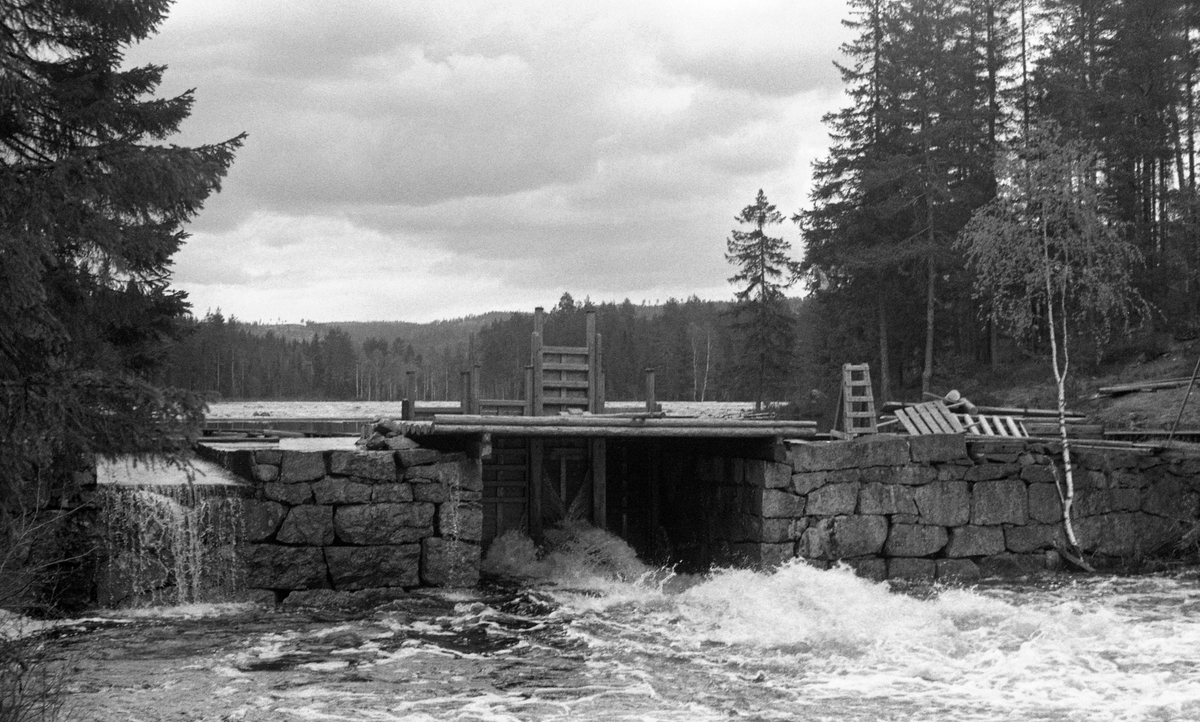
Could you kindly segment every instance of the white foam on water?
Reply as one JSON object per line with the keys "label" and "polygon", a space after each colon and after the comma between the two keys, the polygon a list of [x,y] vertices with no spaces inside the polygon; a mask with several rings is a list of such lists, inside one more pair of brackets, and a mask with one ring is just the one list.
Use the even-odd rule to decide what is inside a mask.
{"label": "white foam on water", "polygon": [[[553,551],[515,566],[528,578],[540,572],[568,617],[575,616],[567,630],[590,648],[589,661],[598,673],[633,684],[640,679],[656,688],[709,689],[732,686],[745,688],[746,700],[762,700],[764,715],[778,704],[815,710],[874,701],[861,718],[901,718],[917,709],[927,719],[1000,719],[1045,717],[1059,719],[1200,719],[1200,583],[1163,577],[1133,580],[1099,577],[1055,588],[941,589],[925,600],[895,592],[886,585],[857,578],[849,569],[818,570],[797,560],[770,572],[721,569],[678,593],[668,592],[667,574],[612,575],[587,552],[621,542],[602,542],[592,529],[586,543],[558,543]],[[507,552],[522,546],[509,539]],[[711,714],[725,715],[716,705]]]}

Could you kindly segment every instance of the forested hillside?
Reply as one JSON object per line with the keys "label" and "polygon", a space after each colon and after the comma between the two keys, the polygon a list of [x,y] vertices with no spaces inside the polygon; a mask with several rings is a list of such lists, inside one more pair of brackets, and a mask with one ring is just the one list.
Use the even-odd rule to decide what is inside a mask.
{"label": "forested hillside", "polygon": [[[211,398],[294,399],[355,399],[394,400],[404,397],[407,373],[412,372],[419,399],[458,398],[461,371],[469,369],[472,346],[481,371],[481,390],[486,397],[521,398],[534,318],[531,312],[480,316],[425,324],[393,322],[291,325],[282,327],[243,323],[213,313],[192,323],[191,334],[173,349],[169,383],[209,394]],[[609,399],[641,399],[645,368],[655,367],[657,397],[667,400],[726,400],[743,397],[747,392],[731,369],[736,349],[726,312],[729,304],[692,299],[651,306],[630,303],[577,304],[567,293],[546,316],[546,343],[578,345],[584,342],[586,309],[596,310],[598,330],[602,336]]]}

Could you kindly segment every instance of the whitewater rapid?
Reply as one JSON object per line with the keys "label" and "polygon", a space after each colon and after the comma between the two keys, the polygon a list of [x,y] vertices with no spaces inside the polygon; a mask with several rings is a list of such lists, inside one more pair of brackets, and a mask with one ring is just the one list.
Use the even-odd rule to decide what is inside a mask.
{"label": "whitewater rapid", "polygon": [[[220,606],[177,608],[113,613],[122,624],[95,633],[96,663],[83,674],[124,680],[147,648],[165,660],[143,681],[80,688],[79,697],[96,720],[176,718],[258,720],[688,720],[1145,720],[1200,720],[1200,582],[1195,574],[1139,577],[1064,577],[962,588],[918,588],[902,591],[854,576],[848,569],[821,570],[796,562],[772,571],[718,570],[706,576],[680,576],[642,564],[623,542],[595,529],[554,530],[545,554],[519,535],[507,535],[494,544],[484,566],[497,580],[476,590],[423,593],[359,614]],[[192,634],[210,646],[172,656],[137,634],[177,640]],[[112,650],[132,644],[128,662]],[[83,634],[77,651],[91,649]]]}

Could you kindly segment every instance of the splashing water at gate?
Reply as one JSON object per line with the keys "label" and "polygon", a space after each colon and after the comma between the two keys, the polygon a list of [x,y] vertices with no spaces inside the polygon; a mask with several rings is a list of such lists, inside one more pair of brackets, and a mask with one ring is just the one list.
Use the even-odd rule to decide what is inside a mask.
{"label": "splashing water at gate", "polygon": [[849,569],[820,570],[797,560],[770,572],[727,569],[702,577],[678,578],[664,571],[618,572],[595,560],[620,558],[622,542],[597,530],[588,530],[536,557],[532,544],[515,536],[496,542],[486,563],[494,570],[538,579],[571,619],[567,634],[587,647],[590,675],[646,685],[654,691],[652,707],[678,710],[680,719],[717,719],[735,711],[767,718],[942,719],[1200,719],[1200,585],[1195,578],[1098,577],[963,588],[931,588],[916,596],[856,577]]}

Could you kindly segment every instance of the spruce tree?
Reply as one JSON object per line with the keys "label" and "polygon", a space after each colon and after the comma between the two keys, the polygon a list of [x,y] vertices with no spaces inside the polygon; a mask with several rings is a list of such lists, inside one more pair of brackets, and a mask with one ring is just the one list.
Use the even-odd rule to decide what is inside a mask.
{"label": "spruce tree", "polygon": [[[161,364],[187,310],[186,295],[169,287],[171,258],[187,237],[182,227],[218,187],[243,136],[212,145],[181,147],[163,143],[189,114],[194,99],[190,91],[173,98],[152,97],[166,68],[154,65],[122,69],[123,49],[149,36],[166,16],[168,0],[109,0],[105,2],[0,0],[0,327],[0,502],[10,507],[44,504],[94,454],[182,452],[204,409],[200,397],[159,386]],[[12,530],[10,515],[0,513],[0,546]]]}
{"label": "spruce tree", "polygon": [[754,203],[744,208],[735,220],[752,228],[748,231],[734,229],[727,243],[726,260],[740,269],[728,281],[739,286],[732,311],[734,329],[741,343],[742,354],[737,372],[752,380],[752,390],[757,410],[761,409],[765,394],[778,386],[790,369],[795,343],[795,320],[783,293],[793,282],[799,270],[787,254],[791,245],[781,238],[767,236],[765,228],[782,223],[783,217],[760,189]]}

